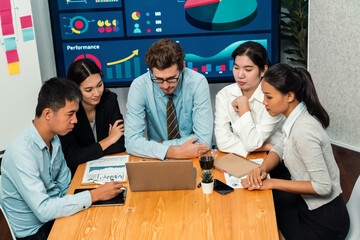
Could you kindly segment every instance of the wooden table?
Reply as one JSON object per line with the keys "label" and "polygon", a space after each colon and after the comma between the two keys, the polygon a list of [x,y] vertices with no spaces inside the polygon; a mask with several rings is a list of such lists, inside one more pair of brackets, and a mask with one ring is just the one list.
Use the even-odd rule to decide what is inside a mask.
{"label": "wooden table", "polygon": [[[56,219],[48,239],[60,240],[85,239],[99,240],[106,239],[125,239],[129,240],[142,239],[194,239],[198,240],[207,239],[224,239],[265,240],[278,239],[277,225],[272,195],[272,191],[250,191],[242,189],[236,189],[232,193],[224,195],[214,192],[209,195],[203,194],[201,188],[192,190],[139,192],[131,192],[129,186],[125,206],[91,207],[72,216]],[[78,168],[67,194],[72,194],[75,188],[84,188],[89,187],[80,185],[85,167],[83,163]],[[197,170],[196,183],[200,182],[201,172],[198,159],[192,159]],[[215,178],[225,182],[224,174],[214,168],[213,173]],[[251,159],[264,157],[266,153],[253,153],[247,158]],[[131,156],[130,161],[144,161],[143,158]],[[128,182],[123,185],[128,187]],[[219,152],[219,156],[225,155]]]}

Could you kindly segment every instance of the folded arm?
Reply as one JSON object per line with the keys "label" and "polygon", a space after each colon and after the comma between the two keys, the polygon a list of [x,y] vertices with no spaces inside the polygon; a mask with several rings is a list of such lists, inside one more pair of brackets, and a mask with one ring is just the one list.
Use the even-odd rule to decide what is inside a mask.
{"label": "folded arm", "polygon": [[[281,120],[281,117],[272,117],[267,114],[264,106],[263,113],[256,113],[261,115],[261,122],[257,123],[256,124],[250,111],[243,113],[240,118],[233,122],[229,116],[227,103],[229,104],[225,96],[218,94],[216,97],[215,129],[216,142],[220,150],[222,151],[234,153],[246,157],[251,151],[258,151],[269,150],[274,145],[264,144],[265,142],[274,131]],[[232,106],[230,110],[233,110]]]}

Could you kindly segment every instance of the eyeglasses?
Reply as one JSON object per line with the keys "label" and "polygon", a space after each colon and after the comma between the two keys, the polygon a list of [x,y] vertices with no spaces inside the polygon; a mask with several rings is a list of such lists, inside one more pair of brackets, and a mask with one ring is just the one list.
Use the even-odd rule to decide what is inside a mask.
{"label": "eyeglasses", "polygon": [[161,79],[156,78],[152,75],[151,71],[149,71],[151,80],[155,83],[160,84],[164,83],[164,81],[165,81],[169,83],[174,83],[178,82],[180,78],[182,73],[182,69],[180,69],[179,74],[177,78],[173,78]]}

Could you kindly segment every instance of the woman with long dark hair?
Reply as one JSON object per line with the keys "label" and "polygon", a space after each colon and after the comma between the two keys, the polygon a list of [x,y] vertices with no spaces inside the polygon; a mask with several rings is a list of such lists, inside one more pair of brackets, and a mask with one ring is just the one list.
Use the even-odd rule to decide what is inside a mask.
{"label": "woman with long dark hair", "polygon": [[225,152],[234,153],[246,157],[249,152],[258,151],[269,151],[274,144],[281,136],[281,127],[283,120],[282,116],[273,117],[268,114],[263,104],[264,95],[261,91],[261,80],[270,65],[266,49],[260,43],[249,41],[242,44],[235,49],[231,55],[234,60],[233,75],[236,82],[225,87],[216,95],[215,116],[215,134],[217,146],[221,151]]}
{"label": "woman with long dark hair", "polygon": [[[303,240],[308,239],[345,239],[349,228],[349,216],[341,192],[339,170],[335,161],[328,135],[324,131],[329,125],[329,116],[320,103],[311,76],[305,68],[294,68],[286,64],[276,64],[265,73],[262,85],[262,90],[265,96],[264,105],[271,116],[284,115],[286,119],[283,128],[284,133],[281,140],[274,147],[259,168],[253,170],[242,182],[243,186],[250,190],[265,190],[272,189],[273,191],[277,222],[280,230],[286,240],[299,239]],[[289,179],[266,179],[267,174],[283,160],[289,174]]]}
{"label": "woman with long dark hair", "polygon": [[82,100],[79,105],[79,109],[76,114],[78,122],[70,133],[60,138],[66,161],[73,174],[79,164],[96,159],[108,154],[123,152],[125,151],[124,142],[124,127],[122,114],[121,114],[116,94],[104,88],[104,84],[102,80],[102,73],[99,67],[93,61],[86,59],[80,59],[71,64],[68,70],[67,78],[75,82],[79,87],[82,93]]}

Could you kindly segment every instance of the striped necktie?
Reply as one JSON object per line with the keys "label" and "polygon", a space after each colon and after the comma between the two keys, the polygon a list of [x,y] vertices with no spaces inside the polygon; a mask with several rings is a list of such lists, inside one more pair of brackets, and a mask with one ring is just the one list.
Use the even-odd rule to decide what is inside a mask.
{"label": "striped necktie", "polygon": [[174,104],[172,100],[173,96],[173,94],[169,95],[168,94],[169,99],[167,105],[167,111],[166,109],[167,115],[167,122],[168,140],[176,139],[181,137],[180,136],[179,129],[177,120],[176,111]]}

